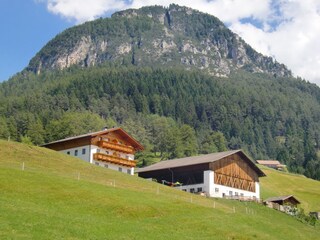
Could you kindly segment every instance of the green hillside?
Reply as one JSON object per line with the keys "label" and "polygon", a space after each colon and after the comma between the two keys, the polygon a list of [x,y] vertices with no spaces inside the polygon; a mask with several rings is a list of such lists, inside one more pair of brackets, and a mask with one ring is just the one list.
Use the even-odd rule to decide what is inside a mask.
{"label": "green hillside", "polygon": [[266,173],[267,177],[261,178],[262,193],[262,198],[266,199],[267,198],[272,196],[291,195],[291,194],[298,198],[301,202],[301,207],[307,211],[305,212],[316,211],[320,211],[320,182],[306,177],[302,175],[281,172],[265,167],[261,166],[262,170]]}
{"label": "green hillside", "polygon": [[[141,179],[92,165],[71,157],[42,148],[10,142],[0,141],[0,239],[317,239],[320,232],[320,226],[313,227],[300,222],[294,218],[254,203],[243,203],[231,200],[215,199],[210,199],[182,192]],[[297,187],[291,189],[306,206],[316,207],[315,201],[318,196],[313,194],[314,190],[320,186],[319,182],[313,181],[309,179],[266,170],[270,177],[264,178],[262,187],[264,196],[281,192],[276,180],[294,181]],[[303,194],[299,192],[303,184],[305,188]],[[283,188],[290,188],[287,183]]]}

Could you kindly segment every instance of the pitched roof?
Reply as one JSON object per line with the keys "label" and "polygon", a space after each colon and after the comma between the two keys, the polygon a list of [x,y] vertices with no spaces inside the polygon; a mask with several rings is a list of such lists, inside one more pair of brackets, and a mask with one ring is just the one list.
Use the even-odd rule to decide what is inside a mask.
{"label": "pitched roof", "polygon": [[281,163],[277,160],[256,160],[257,163],[263,165],[280,165]]}
{"label": "pitched roof", "polygon": [[138,169],[137,168],[135,172],[139,173],[152,171],[166,169],[181,167],[186,166],[195,165],[214,162],[231,155],[238,153],[242,154],[252,168],[257,172],[259,176],[265,176],[265,175],[255,164],[242,150],[231,150],[233,151],[228,151],[208,154],[206,155],[202,155],[182,158],[178,159],[162,161],[146,167]]}
{"label": "pitched roof", "polygon": [[274,202],[288,200],[286,199],[292,198],[298,203],[300,203],[300,201],[299,201],[292,195],[288,195],[284,196],[272,197],[265,200],[264,202]]}
{"label": "pitched roof", "polygon": [[138,149],[139,150],[143,150],[144,148],[141,144],[120,127],[116,127],[118,128],[112,128],[99,131],[76,136],[70,137],[63,139],[62,139],[41,145],[45,147],[46,147],[52,144],[60,143],[74,140],[82,138],[91,137],[93,137],[111,132],[118,131],[128,139],[132,142],[134,148]]}

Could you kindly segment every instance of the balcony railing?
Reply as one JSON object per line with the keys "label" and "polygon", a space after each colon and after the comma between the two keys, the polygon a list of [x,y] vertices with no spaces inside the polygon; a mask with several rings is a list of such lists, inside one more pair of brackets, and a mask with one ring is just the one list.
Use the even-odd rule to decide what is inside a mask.
{"label": "balcony railing", "polygon": [[138,161],[133,160],[129,160],[114,156],[101,153],[95,153],[93,156],[94,160],[104,161],[119,165],[122,165],[128,167],[135,167],[137,162]]}
{"label": "balcony railing", "polygon": [[110,142],[105,141],[101,140],[102,141],[98,141],[98,146],[104,148],[110,149],[122,152],[132,154],[134,153],[134,148],[130,146],[128,146],[121,144]]}

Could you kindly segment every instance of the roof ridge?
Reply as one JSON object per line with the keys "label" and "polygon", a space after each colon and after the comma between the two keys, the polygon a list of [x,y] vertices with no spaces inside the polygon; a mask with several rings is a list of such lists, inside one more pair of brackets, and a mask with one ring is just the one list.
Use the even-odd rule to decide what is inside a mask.
{"label": "roof ridge", "polygon": [[170,160],[161,161],[151,165],[141,168],[137,169],[136,172],[139,173],[150,171],[154,171],[166,169],[182,167],[196,165],[209,163],[217,161],[229,156],[233,154],[239,153],[244,155],[244,157],[248,160],[246,160],[251,167],[257,172],[259,176],[265,176],[265,173],[257,167],[253,161],[240,149],[236,150],[231,150],[222,152],[218,152],[204,155],[193,156],[189,157],[181,158]]}

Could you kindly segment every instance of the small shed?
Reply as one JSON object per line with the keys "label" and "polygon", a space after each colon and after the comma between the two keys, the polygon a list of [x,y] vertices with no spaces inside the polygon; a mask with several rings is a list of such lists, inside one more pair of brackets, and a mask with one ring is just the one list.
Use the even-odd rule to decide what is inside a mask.
{"label": "small shed", "polygon": [[301,202],[292,195],[286,195],[288,196],[283,196],[273,197],[269,198],[264,201],[264,204],[271,208],[293,215],[295,214],[295,209],[296,209],[298,204]]}
{"label": "small shed", "polygon": [[271,202],[276,203],[280,205],[288,205],[296,206],[301,203],[300,202],[300,201],[296,199],[293,195],[288,195],[286,196],[272,197],[265,200],[264,202],[266,203]]}

